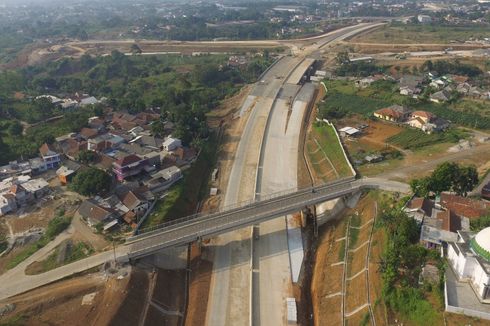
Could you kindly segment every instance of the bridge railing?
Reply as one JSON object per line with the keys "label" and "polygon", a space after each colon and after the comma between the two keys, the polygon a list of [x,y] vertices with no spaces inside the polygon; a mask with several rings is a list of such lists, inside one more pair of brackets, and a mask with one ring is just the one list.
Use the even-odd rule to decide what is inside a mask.
{"label": "bridge railing", "polygon": [[308,187],[299,190],[296,188],[273,193],[261,196],[260,200],[253,199],[218,208],[206,213],[199,213],[180,218],[153,226],[142,229],[135,235],[127,239],[130,240],[134,240],[144,236],[146,236],[157,231],[181,224],[185,224],[191,221],[196,221],[204,218],[209,219],[225,213],[230,213],[234,211],[237,211],[248,208],[258,203],[264,203],[278,198],[287,196],[296,193],[298,194],[319,191],[322,189],[331,187],[340,184],[354,180],[354,177],[348,177],[314,187]]}

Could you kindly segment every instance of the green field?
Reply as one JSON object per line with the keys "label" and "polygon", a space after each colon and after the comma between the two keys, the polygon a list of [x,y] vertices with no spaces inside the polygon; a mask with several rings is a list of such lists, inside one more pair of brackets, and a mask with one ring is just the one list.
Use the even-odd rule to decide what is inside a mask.
{"label": "green field", "polygon": [[[338,140],[333,126],[328,125],[324,123],[315,123],[312,129],[312,135],[318,142],[320,146],[322,151],[326,154],[337,172],[340,178],[345,177],[352,176],[352,172],[348,163],[345,158],[342,146]],[[310,157],[310,161],[316,159],[315,157]],[[326,161],[325,164],[329,164]]]}
{"label": "green field", "polygon": [[412,150],[417,149],[437,143],[443,143],[450,142],[455,143],[462,139],[466,138],[466,133],[461,130],[457,129],[451,129],[445,132],[435,133],[431,134],[427,134],[420,130],[416,129],[411,129],[407,128],[398,134],[391,137],[387,139],[387,142],[405,149],[410,149]]}
{"label": "green field", "polygon": [[354,38],[353,42],[378,43],[394,43],[398,44],[425,43],[446,44],[452,41],[463,41],[467,40],[471,37],[478,38],[488,37],[488,28],[483,26],[457,26],[437,25],[405,24],[395,23],[390,25],[385,26],[370,33]]}

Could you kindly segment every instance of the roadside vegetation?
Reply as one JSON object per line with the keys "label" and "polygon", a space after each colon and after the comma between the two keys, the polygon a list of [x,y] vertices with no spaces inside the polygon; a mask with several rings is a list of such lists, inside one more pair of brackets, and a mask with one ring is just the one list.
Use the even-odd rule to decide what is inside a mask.
{"label": "roadside vegetation", "polygon": [[66,229],[68,228],[71,223],[71,216],[63,216],[64,212],[57,212],[58,215],[51,220],[45,230],[44,233],[39,240],[29,245],[18,253],[7,263],[6,268],[10,270],[31,256],[40,249],[47,245],[51,241],[58,235]]}
{"label": "roadside vegetation", "polygon": [[[380,211],[378,222],[378,227],[383,227],[387,232],[387,241],[380,265],[382,276],[382,297],[388,309],[401,316],[402,320],[408,321],[416,325],[434,324],[440,322],[443,298],[444,272],[445,265],[438,252],[426,249],[419,244],[419,229],[415,220],[409,217],[401,209],[406,200],[402,200],[397,203],[391,202],[386,202]],[[419,276],[422,268],[428,261],[440,269],[440,281],[436,284],[427,283],[419,284]],[[437,305],[433,305],[432,298],[434,298]]]}

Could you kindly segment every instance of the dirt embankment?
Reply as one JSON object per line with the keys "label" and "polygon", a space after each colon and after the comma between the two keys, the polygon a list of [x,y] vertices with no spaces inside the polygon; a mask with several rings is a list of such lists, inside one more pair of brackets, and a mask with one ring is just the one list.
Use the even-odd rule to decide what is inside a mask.
{"label": "dirt embankment", "polygon": [[189,294],[187,312],[185,321],[185,325],[191,326],[198,325],[205,325],[207,308],[213,263],[204,247],[202,253],[197,246],[192,246],[191,255],[189,289]]}
{"label": "dirt embankment", "polygon": [[16,308],[10,313],[0,317],[0,323],[19,325],[84,325],[108,325],[126,296],[129,277],[121,279],[112,278],[108,279],[99,273],[95,273],[54,283],[15,297],[2,303],[12,303]]}

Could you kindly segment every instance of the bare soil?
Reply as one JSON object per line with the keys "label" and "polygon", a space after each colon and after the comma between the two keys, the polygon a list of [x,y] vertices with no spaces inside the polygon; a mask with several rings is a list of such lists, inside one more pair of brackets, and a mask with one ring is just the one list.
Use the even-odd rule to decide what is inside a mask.
{"label": "bare soil", "polygon": [[[185,325],[204,325],[206,320],[207,304],[212,272],[212,261],[207,257],[207,252],[200,253],[197,246],[193,245],[191,249],[191,265],[190,263],[191,272],[190,276],[188,305],[187,314],[185,320]],[[204,247],[203,250],[207,250]]]}
{"label": "bare soil", "polygon": [[[108,325],[111,319],[117,311],[126,294],[126,288],[129,281],[129,276],[120,280],[112,278],[107,280],[100,274],[91,274],[58,282],[15,297],[3,302],[16,304],[15,310],[5,316],[0,317],[0,322],[5,323],[17,319],[19,324],[26,325],[94,325]],[[82,300],[85,295],[95,293],[95,297],[90,304],[82,305]]]}
{"label": "bare soil", "polygon": [[126,290],[127,294],[124,299],[119,299],[122,301],[119,308],[110,322],[109,325],[119,326],[122,325],[138,325],[144,308],[144,298],[146,298],[149,287],[149,272],[135,268],[131,274],[130,281]]}
{"label": "bare soil", "polygon": [[314,262],[313,272],[311,284],[311,294],[314,318],[315,325],[323,325],[327,319],[333,325],[339,325],[342,323],[341,312],[341,295],[331,297],[328,296],[342,291],[342,277],[343,265],[330,266],[331,264],[339,262],[339,252],[341,257],[344,254],[340,253],[343,249],[342,241],[335,240],[345,237],[346,220],[336,220],[326,224],[319,229],[319,236],[317,240],[317,247]]}
{"label": "bare soil", "polygon": [[[346,299],[347,297],[346,303],[345,312],[349,313],[353,311],[359,307],[367,303],[367,298],[366,283],[365,272],[363,274],[351,280],[346,283],[347,287],[346,288]],[[355,313],[360,314],[361,312]]]}
{"label": "bare soil", "polygon": [[[346,319],[346,326],[357,326],[361,325],[365,315],[369,313],[368,307],[366,307],[364,308],[355,314],[347,318]],[[371,325],[369,321],[368,325]],[[381,325],[385,325],[383,324],[378,324]]]}

